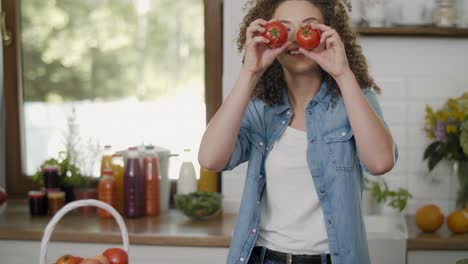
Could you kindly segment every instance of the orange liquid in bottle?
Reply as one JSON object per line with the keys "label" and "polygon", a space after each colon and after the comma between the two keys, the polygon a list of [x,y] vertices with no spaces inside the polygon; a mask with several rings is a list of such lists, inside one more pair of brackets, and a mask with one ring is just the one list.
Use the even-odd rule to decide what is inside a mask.
{"label": "orange liquid in bottle", "polygon": [[104,171],[107,170],[112,170],[112,155],[111,146],[107,145],[106,144],[104,151],[101,161],[101,169],[100,173],[101,176],[104,175]]}
{"label": "orange liquid in bottle", "polygon": [[217,192],[217,173],[215,172],[206,170],[202,168],[200,168],[200,177],[198,183],[198,191],[203,192]]}
{"label": "orange liquid in bottle", "polygon": [[143,172],[145,180],[145,194],[146,192],[145,201],[145,214],[148,216],[155,216],[159,215],[160,209],[160,185],[158,169],[158,160],[156,155],[151,147],[147,147],[147,153],[143,160]]}
{"label": "orange liquid in bottle", "polygon": [[[99,200],[108,204],[115,208],[116,206],[117,195],[116,188],[116,183],[113,175],[112,174],[112,170],[105,170],[104,173],[99,182],[98,191],[98,196]],[[104,218],[111,218],[112,216],[110,213],[102,209],[98,209],[98,211],[99,217]]]}
{"label": "orange liquid in bottle", "polygon": [[118,154],[116,154],[112,156],[112,170],[116,185],[116,193],[117,198],[116,203],[116,207],[117,211],[121,214],[123,214],[124,202],[124,173],[125,173],[123,156]]}

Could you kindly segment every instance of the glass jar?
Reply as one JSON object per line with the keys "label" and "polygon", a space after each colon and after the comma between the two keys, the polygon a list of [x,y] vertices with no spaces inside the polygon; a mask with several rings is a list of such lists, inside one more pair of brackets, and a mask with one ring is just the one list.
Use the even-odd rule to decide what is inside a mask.
{"label": "glass jar", "polygon": [[43,191],[29,191],[28,194],[29,201],[30,215],[33,216],[42,216],[47,215],[47,204],[46,193]]}
{"label": "glass jar", "polygon": [[42,168],[42,174],[43,178],[44,188],[49,189],[54,189],[59,188],[60,179],[59,178],[59,167],[56,165],[47,165]]}
{"label": "glass jar", "polygon": [[58,192],[48,192],[47,196],[48,204],[48,212],[50,216],[54,215],[64,206],[65,202],[65,194],[66,193],[57,191]]}

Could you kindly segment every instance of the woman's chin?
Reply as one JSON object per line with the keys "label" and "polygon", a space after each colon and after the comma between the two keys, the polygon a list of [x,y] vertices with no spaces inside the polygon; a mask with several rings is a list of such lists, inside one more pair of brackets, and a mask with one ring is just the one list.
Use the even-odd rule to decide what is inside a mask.
{"label": "woman's chin", "polygon": [[316,72],[320,69],[319,68],[318,64],[312,61],[309,60],[305,62],[288,63],[283,64],[283,68],[288,72],[291,74],[297,75],[301,75]]}

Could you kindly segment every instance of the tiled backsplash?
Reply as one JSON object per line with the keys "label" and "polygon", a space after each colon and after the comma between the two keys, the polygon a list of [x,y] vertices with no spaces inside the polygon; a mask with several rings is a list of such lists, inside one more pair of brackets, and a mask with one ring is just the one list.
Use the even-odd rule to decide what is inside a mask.
{"label": "tiled backsplash", "polygon": [[[448,164],[440,164],[432,174],[427,173],[426,165],[422,160],[422,154],[425,147],[428,143],[423,128],[426,103],[439,108],[448,97],[458,96],[468,89],[468,39],[432,38],[409,38],[365,37],[360,40],[369,63],[370,69],[377,83],[383,90],[380,100],[385,118],[399,147],[400,154],[398,163],[393,171],[384,176],[390,187],[403,187],[408,189],[413,196],[404,213],[413,214],[419,206],[428,203],[436,203],[446,213],[455,208],[455,197],[458,183]],[[227,95],[238,75],[240,64],[240,57],[237,53],[234,41],[241,18],[240,5],[237,1],[225,1],[225,10],[224,41],[224,61],[223,96]],[[234,212],[238,210],[245,180],[246,165],[244,164],[232,171],[223,173],[223,193],[225,197],[225,210]]]}
{"label": "tiled backsplash", "polygon": [[368,37],[362,39],[362,45],[369,62],[372,74],[383,91],[380,100],[385,118],[399,147],[400,153],[400,159],[393,171],[384,176],[390,186],[407,188],[413,196],[408,205],[406,213],[414,213],[419,206],[428,203],[434,203],[440,206],[445,213],[455,209],[455,197],[458,183],[452,167],[446,162],[440,164],[433,172],[429,174],[426,165],[422,160],[422,153],[429,142],[423,130],[425,110],[427,104],[436,107],[440,107],[448,97],[456,97],[468,90],[468,76],[466,70],[468,66],[468,39],[414,38],[374,38]]}

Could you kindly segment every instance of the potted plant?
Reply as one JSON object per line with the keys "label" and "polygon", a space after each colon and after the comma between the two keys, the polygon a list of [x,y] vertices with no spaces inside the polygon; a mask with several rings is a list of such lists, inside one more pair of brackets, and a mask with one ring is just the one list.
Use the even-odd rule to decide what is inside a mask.
{"label": "potted plant", "polygon": [[458,208],[468,208],[468,91],[458,98],[449,98],[441,109],[435,110],[430,106],[426,106],[425,124],[424,128],[427,136],[432,142],[426,148],[423,155],[423,159],[427,161],[429,171],[433,170],[437,164],[443,160],[447,161],[452,164],[460,184],[457,194],[456,204]]}
{"label": "potted plant", "polygon": [[[401,212],[406,208],[408,199],[412,197],[408,190],[404,188],[399,188],[395,190],[389,188],[387,183],[385,179],[380,177],[376,180],[372,180],[367,177],[364,177],[365,183],[364,185],[365,191],[371,194],[377,204],[388,205],[396,211]],[[382,213],[382,206],[378,212]]]}
{"label": "potted plant", "polygon": [[83,197],[81,190],[86,190],[86,193],[90,193],[92,194],[87,195],[93,198],[97,198],[97,194],[96,195],[92,195],[93,192],[97,193],[96,188],[98,179],[94,177],[90,177],[82,175],[80,169],[70,161],[70,155],[66,154],[64,158],[63,151],[58,155],[62,157],[60,161],[56,159],[52,158],[45,161],[43,163],[33,176],[32,179],[33,181],[43,187],[43,168],[47,166],[54,165],[59,168],[59,187],[65,194],[65,199],[66,203],[79,199],[77,196]]}

